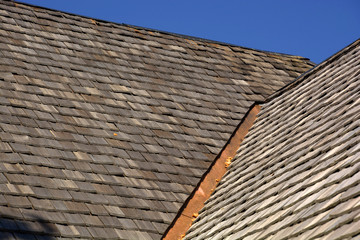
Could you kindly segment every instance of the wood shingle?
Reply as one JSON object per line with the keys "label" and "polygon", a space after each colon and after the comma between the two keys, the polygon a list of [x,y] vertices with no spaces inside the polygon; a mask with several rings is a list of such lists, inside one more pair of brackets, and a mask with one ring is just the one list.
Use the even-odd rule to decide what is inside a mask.
{"label": "wood shingle", "polygon": [[300,77],[295,81],[273,95],[263,104],[257,119],[239,149],[227,172],[187,233],[185,239],[359,239],[360,229],[359,213],[360,199],[360,119],[360,39]]}
{"label": "wood shingle", "polygon": [[54,237],[87,238],[159,239],[173,220],[178,211],[254,101],[261,101],[315,65],[306,58],[257,50],[201,39],[121,24],[103,21],[10,1],[0,0],[0,209],[0,234],[14,238],[21,234],[46,239]]}

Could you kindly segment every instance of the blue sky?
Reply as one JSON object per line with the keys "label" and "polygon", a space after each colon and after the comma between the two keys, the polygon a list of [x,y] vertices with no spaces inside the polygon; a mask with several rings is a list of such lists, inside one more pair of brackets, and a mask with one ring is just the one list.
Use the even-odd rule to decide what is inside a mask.
{"label": "blue sky", "polygon": [[176,0],[51,0],[20,0],[22,2],[105,20],[150,28],[209,39],[247,47],[302,56],[308,58],[318,64],[360,37],[360,1],[356,0],[270,0]]}

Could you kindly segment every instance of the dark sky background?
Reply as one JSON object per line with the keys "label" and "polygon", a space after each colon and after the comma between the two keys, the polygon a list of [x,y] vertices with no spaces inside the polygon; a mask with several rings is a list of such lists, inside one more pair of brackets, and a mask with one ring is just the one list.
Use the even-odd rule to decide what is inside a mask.
{"label": "dark sky background", "polygon": [[266,0],[167,0],[42,0],[20,0],[23,2],[99,19],[139,26],[176,33],[199,37],[262,50],[298,55],[309,58],[315,63],[319,63],[337,52],[360,37],[360,0],[354,0]]}

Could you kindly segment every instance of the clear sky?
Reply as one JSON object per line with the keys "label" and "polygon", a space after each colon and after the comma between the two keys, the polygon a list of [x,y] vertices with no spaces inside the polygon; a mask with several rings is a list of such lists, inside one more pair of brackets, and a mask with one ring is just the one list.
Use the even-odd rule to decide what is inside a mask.
{"label": "clear sky", "polygon": [[133,25],[209,39],[247,47],[264,50],[303,56],[308,58],[318,64],[360,37],[360,0],[215,0],[86,0],[18,0],[22,2],[109,21]]}

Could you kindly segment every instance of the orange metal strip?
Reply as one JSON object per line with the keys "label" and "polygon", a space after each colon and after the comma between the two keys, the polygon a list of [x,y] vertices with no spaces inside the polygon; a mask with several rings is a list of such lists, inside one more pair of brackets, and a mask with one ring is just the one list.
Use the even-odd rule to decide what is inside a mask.
{"label": "orange metal strip", "polygon": [[253,124],[261,108],[259,105],[255,104],[244,117],[242,121],[238,126],[220,153],[204,175],[199,183],[178,213],[174,220],[162,237],[165,240],[171,240],[182,239],[194,220],[197,216],[199,211],[203,208],[205,202],[210,196],[213,191],[220,180],[226,172],[227,167],[231,161],[248,131]]}

